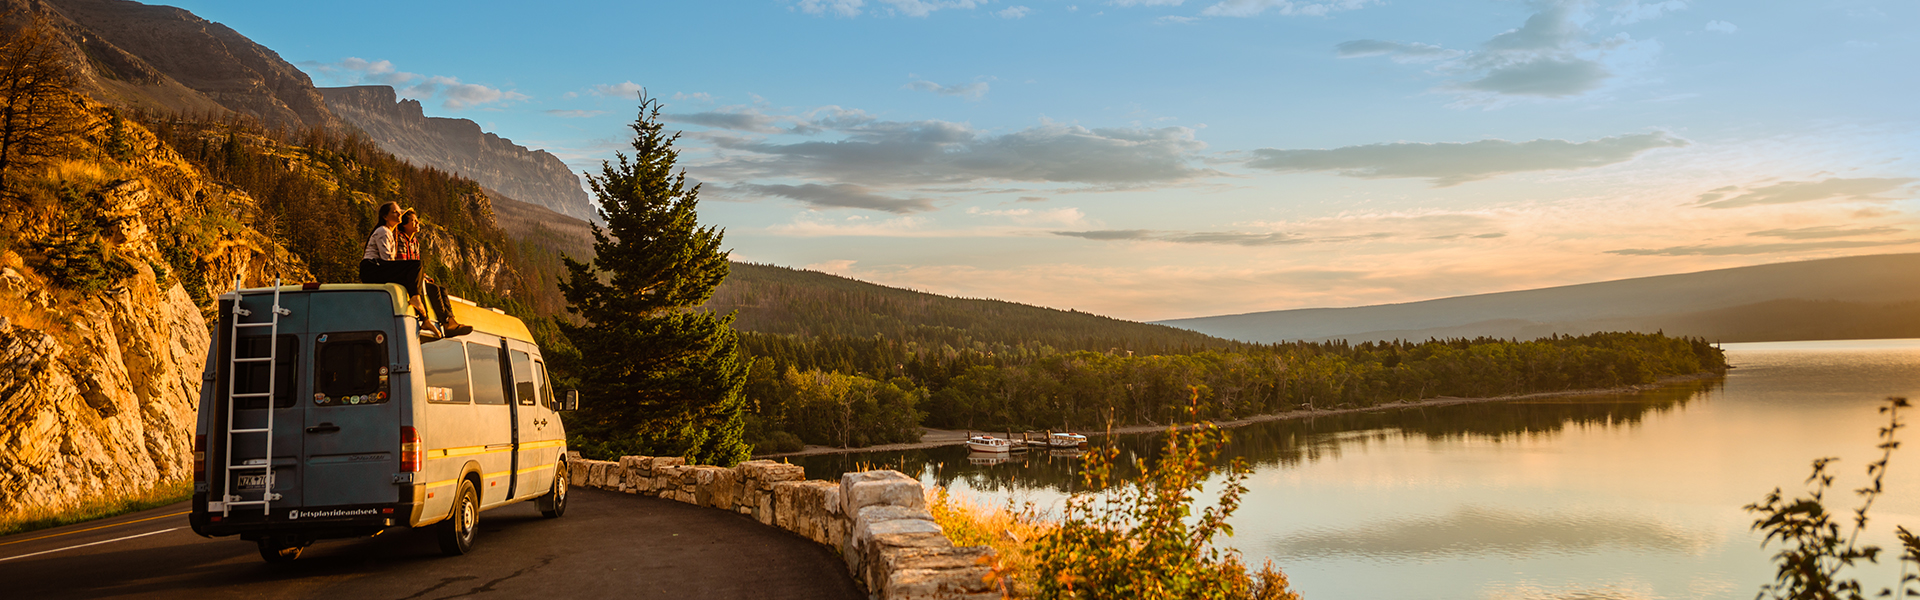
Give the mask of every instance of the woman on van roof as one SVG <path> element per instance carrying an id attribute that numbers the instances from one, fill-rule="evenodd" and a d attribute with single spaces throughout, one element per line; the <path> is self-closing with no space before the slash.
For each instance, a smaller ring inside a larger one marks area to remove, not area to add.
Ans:
<path id="1" fill-rule="evenodd" d="M 402 285 L 409 292 L 409 302 L 420 319 L 420 326 L 443 338 L 445 333 L 432 319 L 424 317 L 428 314 L 423 305 L 419 293 L 420 263 L 416 260 L 409 261 L 397 260 L 398 243 L 396 230 L 402 218 L 402 211 L 396 202 L 388 202 L 380 206 L 378 215 L 380 222 L 369 236 L 359 268 L 361 282 L 374 284 L 391 283 Z"/>
<path id="2" fill-rule="evenodd" d="M 454 317 L 446 293 L 431 276 L 424 275 L 424 268 L 415 267 L 420 274 L 419 287 L 430 304 L 446 337 L 460 336 L 471 332 L 473 327 L 459 324 Z M 420 248 L 418 237 L 420 226 L 420 219 L 414 209 L 406 209 L 402 214 L 397 230 L 398 234 L 396 252 L 396 257 L 402 261 L 420 261 Z"/>

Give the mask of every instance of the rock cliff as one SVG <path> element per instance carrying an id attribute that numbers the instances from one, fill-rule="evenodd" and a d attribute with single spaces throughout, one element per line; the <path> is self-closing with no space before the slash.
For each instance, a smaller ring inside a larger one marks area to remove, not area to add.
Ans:
<path id="1" fill-rule="evenodd" d="M 399 99 L 393 87 L 378 85 L 318 89 L 335 115 L 366 132 L 383 150 L 421 166 L 428 166 L 459 174 L 513 199 L 542 206 L 561 214 L 587 220 L 595 219 L 594 210 L 576 175 L 558 158 L 543 150 L 532 150 L 485 131 L 472 120 L 424 116 L 422 105 L 416 99 Z"/>
<path id="2" fill-rule="evenodd" d="M 26 508 L 57 510 L 94 497 L 142 491 L 158 481 L 189 477 L 191 440 L 202 367 L 209 344 L 207 320 L 213 297 L 232 289 L 236 278 L 250 287 L 270 283 L 276 273 L 296 282 L 310 278 L 303 263 L 240 219 L 255 199 L 206 179 L 137 126 L 127 132 L 137 150 L 123 161 L 59 163 L 40 177 L 26 180 L 4 197 L 6 237 L 0 239 L 0 519 Z M 78 244 L 107 267 L 101 274 L 64 263 L 63 245 Z M 104 118 L 104 107 L 94 106 L 94 118 Z M 49 197 L 59 202 L 50 212 L 44 201 Z"/>

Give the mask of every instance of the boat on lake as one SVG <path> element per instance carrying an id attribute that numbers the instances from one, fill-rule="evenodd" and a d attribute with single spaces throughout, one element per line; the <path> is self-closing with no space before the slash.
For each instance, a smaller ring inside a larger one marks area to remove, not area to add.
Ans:
<path id="1" fill-rule="evenodd" d="M 985 435 L 976 435 L 968 438 L 966 445 L 972 452 L 993 453 L 1008 453 L 1014 449 L 1014 444 L 1011 440 Z"/>
<path id="2" fill-rule="evenodd" d="M 1088 447 L 1088 439 L 1085 435 L 1068 432 L 1049 432 L 1047 440 L 1048 445 L 1054 448 L 1065 448 L 1084 449 Z"/>

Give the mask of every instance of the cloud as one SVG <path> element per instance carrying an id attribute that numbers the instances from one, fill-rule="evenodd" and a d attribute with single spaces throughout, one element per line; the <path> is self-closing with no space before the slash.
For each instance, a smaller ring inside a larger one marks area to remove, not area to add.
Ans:
<path id="1" fill-rule="evenodd" d="M 1085 215 L 1077 208 L 1068 207 L 1053 209 L 1040 209 L 1020 208 L 995 210 L 976 207 L 969 207 L 966 213 L 972 215 L 987 216 L 1004 218 L 1023 225 L 1047 224 L 1069 226 L 1079 224 L 1085 220 Z"/>
<path id="2" fill-rule="evenodd" d="M 360 85 L 368 82 L 393 86 L 403 85 L 407 83 L 425 77 L 420 74 L 398 71 L 389 60 L 369 61 L 356 57 L 349 57 L 341 61 L 333 63 L 323 63 L 316 61 L 303 61 L 298 64 L 313 74 L 318 75 L 332 83 L 344 85 Z"/>
<path id="3" fill-rule="evenodd" d="M 714 99 L 710 94 L 702 92 L 690 94 L 686 93 L 677 92 L 670 98 L 676 101 L 694 101 L 706 103 L 711 103 Z"/>
<path id="4" fill-rule="evenodd" d="M 1050 232 L 1056 235 L 1102 241 L 1152 241 L 1194 244 L 1213 244 L 1247 246 L 1272 246 L 1308 243 L 1312 241 L 1282 232 L 1260 233 L 1234 232 L 1175 232 L 1134 229 L 1130 230 L 1057 231 Z"/>
<path id="5" fill-rule="evenodd" d="M 1612 24 L 1617 25 L 1623 25 L 1656 18 L 1666 13 L 1685 9 L 1688 3 L 1684 0 L 1669 0 L 1653 2 L 1644 2 L 1640 0 L 1628 0 L 1610 9 L 1615 13 Z"/>
<path id="6" fill-rule="evenodd" d="M 1705 26 L 1706 31 L 1730 34 L 1737 32 L 1739 27 L 1729 22 L 1718 20 L 1708 22 Z"/>
<path id="7" fill-rule="evenodd" d="M 424 101 L 439 97 L 443 109 L 460 110 L 479 105 L 512 102 L 530 99 L 527 95 L 511 90 L 504 90 L 479 84 L 462 83 L 458 78 L 446 76 L 428 76 L 399 70 L 388 60 L 370 61 L 356 57 L 350 57 L 335 63 L 322 63 L 315 61 L 302 61 L 301 65 L 328 82 L 343 85 L 381 84 L 395 87 L 400 95 Z"/>
<path id="8" fill-rule="evenodd" d="M 801 0 L 798 4 L 798 8 L 803 12 L 816 15 L 824 14 L 829 12 L 841 17 L 853 17 L 859 15 L 864 4 L 863 0 Z"/>
<path id="9" fill-rule="evenodd" d="M 608 97 L 633 98 L 640 94 L 645 92 L 644 86 L 628 81 L 617 84 L 603 84 L 592 86 L 590 92 L 596 95 Z"/>
<path id="10" fill-rule="evenodd" d="M 1005 19 L 1021 19 L 1031 13 L 1031 8 L 1024 6 L 1014 6 L 992 13 L 997 17 Z"/>
<path id="11" fill-rule="evenodd" d="M 1336 55 L 1342 58 L 1385 56 L 1402 63 L 1435 63 L 1428 72 L 1448 79 L 1431 89 L 1460 97 L 1455 106 L 1495 107 L 1520 98 L 1556 99 L 1580 96 L 1593 91 L 1648 60 L 1660 50 L 1657 41 L 1637 41 L 1624 33 L 1594 42 L 1586 41 L 1591 34 L 1583 25 L 1592 21 L 1583 13 L 1584 2 L 1563 0 L 1546 3 L 1519 27 L 1494 35 L 1473 52 L 1449 50 L 1436 45 L 1367 39 L 1344 42 L 1335 46 Z M 1615 9 L 1620 17 L 1639 21 L 1685 5 L 1677 0 L 1647 4 L 1632 0 Z"/>
<path id="12" fill-rule="evenodd" d="M 1707 245 L 1678 246 L 1655 249 L 1627 249 L 1606 251 L 1607 254 L 1634 256 L 1716 256 L 1772 254 L 1914 244 L 1920 239 L 1910 238 L 1895 240 L 1862 240 L 1852 241 L 1838 240 L 1818 242 L 1785 242 L 1765 244 L 1740 244 L 1713 246 Z"/>
<path id="13" fill-rule="evenodd" d="M 885 5 L 887 13 L 894 15 L 923 18 L 936 11 L 948 9 L 973 9 L 985 4 L 989 0 L 877 0 L 876 5 Z M 868 4 L 863 0 L 800 0 L 796 6 L 802 12 L 815 15 L 831 14 L 841 17 L 855 17 L 860 15 Z"/>
<path id="14" fill-rule="evenodd" d="M 1891 227 L 1877 227 L 1854 229 L 1843 229 L 1838 226 L 1815 226 L 1811 227 L 1788 229 L 1776 229 L 1752 232 L 1746 235 L 1758 237 L 1774 237 L 1786 239 L 1823 239 L 1843 237 L 1869 236 L 1890 234 L 1903 232 L 1903 229 Z"/>
<path id="15" fill-rule="evenodd" d="M 526 100 L 531 97 L 514 91 L 500 89 L 478 84 L 461 83 L 457 78 L 435 75 L 401 90 L 401 94 L 422 99 L 438 96 L 442 99 L 442 107 L 454 110 L 460 110 L 477 105 Z"/>
<path id="16" fill-rule="evenodd" d="M 919 185 L 990 181 L 1013 181 L 1075 183 L 1109 186 L 1135 186 L 1183 181 L 1216 172 L 1189 166 L 1189 162 L 1205 147 L 1188 128 L 1093 128 L 1050 123 L 1001 135 L 988 135 L 965 124 L 940 121 L 895 122 L 873 120 L 869 114 L 836 108 L 812 120 L 809 124 L 845 134 L 843 139 L 782 144 L 740 139 L 716 141 L 719 146 L 736 154 L 705 166 L 707 170 L 737 179 L 797 177 L 874 185 Z"/>
<path id="17" fill-rule="evenodd" d="M 1332 12 L 1359 9 L 1370 3 L 1370 0 L 1334 0 L 1326 2 L 1296 2 L 1288 0 L 1224 0 L 1201 11 L 1201 16 L 1218 17 L 1253 17 L 1270 10 L 1282 15 L 1325 16 Z"/>
<path id="18" fill-rule="evenodd" d="M 984 97 L 989 90 L 989 84 L 985 82 L 977 82 L 966 84 L 942 85 L 929 81 L 912 81 L 901 88 L 905 89 L 929 92 L 944 96 L 957 96 L 972 100 L 978 100 Z"/>
<path id="19" fill-rule="evenodd" d="M 662 120 L 669 122 L 684 123 L 713 128 L 763 133 L 777 133 L 785 131 L 777 126 L 781 119 L 761 113 L 756 109 L 741 107 L 730 107 L 722 110 L 687 114 L 663 113 Z"/>
<path id="20" fill-rule="evenodd" d="M 1405 43 L 1366 39 L 1349 41 L 1336 45 L 1336 57 L 1341 58 L 1354 58 L 1386 55 L 1398 62 L 1427 62 L 1455 58 L 1465 53 L 1461 51 L 1446 49 L 1438 46 L 1420 43 Z"/>
<path id="21" fill-rule="evenodd" d="M 1694 204 L 1699 207 L 1720 209 L 1817 201 L 1835 199 L 1843 201 L 1882 201 L 1891 199 L 1879 195 L 1897 191 L 1920 179 L 1908 178 L 1831 178 L 1821 181 L 1789 181 L 1743 190 L 1736 186 L 1723 187 L 1701 194 Z M 1906 196 L 1911 191 L 1901 191 Z"/>
<path id="22" fill-rule="evenodd" d="M 1525 62 L 1510 64 L 1489 70 L 1483 78 L 1458 84 L 1453 89 L 1482 91 L 1508 95 L 1523 95 L 1560 98 L 1578 95 L 1597 88 L 1611 74 L 1604 65 L 1594 61 L 1578 58 L 1537 57 Z"/>
<path id="23" fill-rule="evenodd" d="M 1100 241 L 1157 242 L 1255 247 L 1400 239 L 1405 240 L 1431 240 L 1496 239 L 1505 237 L 1506 233 L 1486 231 L 1500 226 L 1499 222 L 1487 215 L 1474 213 L 1426 213 L 1422 214 L 1389 213 L 1348 215 L 1298 222 L 1260 223 L 1245 224 L 1267 231 L 1176 231 L 1137 229 L 1121 229 L 1048 232 L 1054 235 Z"/>
<path id="24" fill-rule="evenodd" d="M 1327 150 L 1313 149 L 1288 150 L 1265 148 L 1251 151 L 1256 157 L 1245 164 L 1250 167 L 1285 173 L 1330 171 L 1343 176 L 1367 179 L 1392 178 L 1426 178 L 1438 188 L 1517 172 L 1590 168 L 1625 162 L 1650 149 L 1687 146 L 1690 142 L 1663 132 L 1616 136 L 1583 142 L 1548 139 L 1514 142 L 1496 139 L 1465 143 L 1391 143 L 1344 147 Z"/>
<path id="25" fill-rule="evenodd" d="M 543 111 L 544 113 L 565 118 L 586 118 L 600 116 L 608 113 L 608 111 L 598 110 L 568 110 L 552 109 Z"/>
<path id="26" fill-rule="evenodd" d="M 879 195 L 862 186 L 850 184 L 819 184 L 809 183 L 800 185 L 769 185 L 747 184 L 735 186 L 731 189 L 767 196 L 776 196 L 800 201 L 812 206 L 824 208 L 857 208 L 904 214 L 931 210 L 935 207 L 929 199 L 901 199 Z"/>

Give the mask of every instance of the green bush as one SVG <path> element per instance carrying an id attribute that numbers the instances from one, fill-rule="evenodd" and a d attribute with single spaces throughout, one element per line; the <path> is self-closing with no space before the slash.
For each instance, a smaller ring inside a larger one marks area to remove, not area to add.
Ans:
<path id="1" fill-rule="evenodd" d="M 1083 479 L 1092 490 L 1069 497 L 1060 526 L 1035 542 L 1032 552 L 1038 577 L 1028 583 L 1037 598 L 1161 600 L 1166 599 L 1228 599 L 1299 600 L 1299 596 L 1288 589 L 1287 579 L 1269 563 L 1258 573 L 1250 573 L 1235 550 L 1213 546 L 1214 537 L 1233 533 L 1227 521 L 1245 491 L 1246 466 L 1237 458 L 1227 466 L 1218 502 L 1193 519 L 1195 495 L 1219 469 L 1211 464 L 1228 441 L 1228 432 L 1204 421 L 1184 431 L 1172 426 L 1157 462 L 1150 466 L 1138 458 L 1134 466 L 1143 474 L 1139 481 L 1117 484 L 1109 480 L 1119 451 L 1111 446 L 1092 452 L 1084 460 Z M 1198 413 L 1198 389 L 1190 391 L 1190 415 Z"/>
<path id="2" fill-rule="evenodd" d="M 1760 515 L 1752 528 L 1766 533 L 1762 547 L 1777 544 L 1783 548 L 1773 557 L 1777 567 L 1775 582 L 1763 586 L 1758 597 L 1785 600 L 1864 600 L 1866 596 L 1861 581 L 1847 575 L 1847 570 L 1861 562 L 1876 563 L 1882 548 L 1859 544 L 1859 536 L 1867 527 L 1869 511 L 1883 490 L 1883 483 L 1892 451 L 1898 448 L 1897 431 L 1905 425 L 1900 419 L 1900 410 L 1911 406 L 1906 398 L 1890 397 L 1879 410 L 1888 417 L 1888 426 L 1879 429 L 1881 457 L 1867 465 L 1868 484 L 1854 491 L 1863 501 L 1853 512 L 1851 528 L 1845 528 L 1824 505 L 1835 478 L 1826 468 L 1838 458 L 1828 457 L 1814 460 L 1807 484 L 1811 487 L 1807 496 L 1787 500 L 1778 487 L 1761 501 L 1743 508 Z M 1909 585 L 1920 581 L 1920 576 L 1906 566 L 1920 566 L 1920 539 L 1901 525 L 1894 530 L 1902 545 L 1902 574 L 1895 588 L 1882 588 L 1877 597 L 1920 597 L 1920 590 Z"/>

